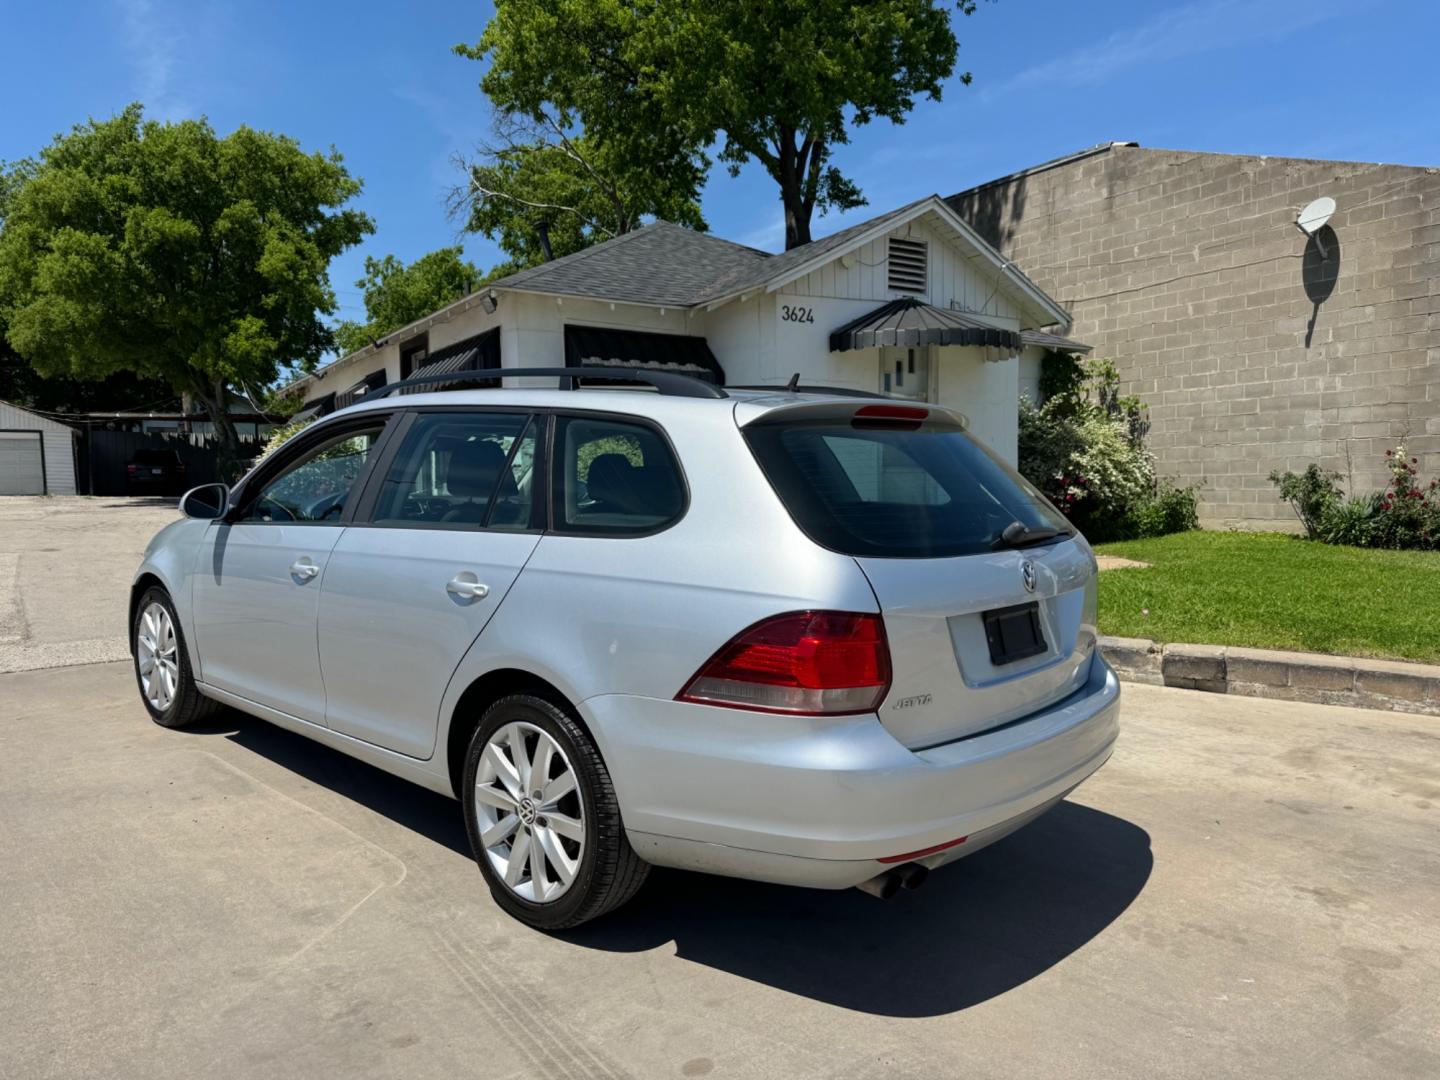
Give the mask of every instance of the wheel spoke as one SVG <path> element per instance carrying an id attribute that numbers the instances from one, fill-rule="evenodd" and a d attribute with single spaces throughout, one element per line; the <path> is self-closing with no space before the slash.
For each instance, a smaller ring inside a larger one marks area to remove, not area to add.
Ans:
<path id="1" fill-rule="evenodd" d="M 489 806 L 512 813 L 516 806 L 516 799 L 504 790 L 481 781 L 476 783 L 475 794 L 476 800 Z"/>
<path id="2" fill-rule="evenodd" d="M 547 737 L 542 735 L 538 741 L 529 776 L 529 787 L 532 791 L 542 786 L 548 781 L 552 758 L 556 748 L 554 743 Z"/>
<path id="3" fill-rule="evenodd" d="M 520 776 L 514 766 L 496 744 L 492 742 L 486 746 L 483 755 L 483 761 L 488 763 L 513 800 L 518 800 L 521 796 Z"/>
<path id="4" fill-rule="evenodd" d="M 573 881 L 577 864 L 571 861 L 553 831 L 549 828 L 536 829 L 535 839 L 537 847 L 543 850 L 547 860 L 561 885 L 567 886 Z"/>
<path id="5" fill-rule="evenodd" d="M 519 826 L 519 817 L 512 813 L 506 815 L 489 828 L 482 832 L 480 839 L 483 847 L 488 848 L 511 836 Z"/>
<path id="6" fill-rule="evenodd" d="M 584 838 L 583 825 L 578 819 L 551 811 L 545 811 L 545 818 L 548 828 L 557 834 L 578 843 L 583 842 Z"/>
<path id="7" fill-rule="evenodd" d="M 549 807 L 571 792 L 576 789 L 576 780 L 572 771 L 567 768 L 567 770 L 548 782 L 542 790 L 541 804 L 545 807 Z"/>
<path id="8" fill-rule="evenodd" d="M 514 889 L 520 882 L 521 876 L 525 866 L 530 846 L 530 836 L 528 832 L 522 831 L 517 835 L 512 843 L 508 859 L 504 878 L 506 885 Z"/>
<path id="9" fill-rule="evenodd" d="M 543 901 L 545 897 L 547 876 L 545 870 L 545 853 L 542 845 L 539 841 L 539 830 L 534 830 L 529 847 L 529 856 L 533 896 L 536 901 Z"/>
<path id="10" fill-rule="evenodd" d="M 510 726 L 508 740 L 511 758 L 516 768 L 519 782 L 522 793 L 527 793 L 530 787 L 531 764 L 525 748 L 525 731 L 520 725 L 516 724 Z"/>
<path id="11" fill-rule="evenodd" d="M 142 655 L 139 658 L 138 662 L 140 672 L 142 676 L 148 676 L 155 667 L 155 660 L 153 656 L 145 655 L 142 651 Z"/>

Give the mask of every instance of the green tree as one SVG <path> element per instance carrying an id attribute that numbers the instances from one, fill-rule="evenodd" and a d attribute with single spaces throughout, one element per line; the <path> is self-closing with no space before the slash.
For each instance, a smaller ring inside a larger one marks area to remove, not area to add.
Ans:
<path id="1" fill-rule="evenodd" d="M 365 276 L 354 284 L 362 291 L 368 320 L 364 324 L 353 321 L 342 322 L 335 329 L 336 343 L 342 354 L 356 351 L 381 336 L 431 313 L 462 296 L 477 283 L 479 275 L 474 265 L 463 259 L 461 247 L 447 247 L 428 253 L 407 266 L 392 254 L 380 259 L 367 257 L 364 264 Z"/>
<path id="2" fill-rule="evenodd" d="M 486 146 L 474 161 L 460 161 L 466 173 L 465 184 L 452 194 L 452 214 L 464 217 L 467 229 L 494 239 L 510 258 L 490 272 L 492 278 L 545 261 L 541 237 L 545 228 L 553 256 L 560 257 L 638 228 L 646 217 L 657 217 L 703 231 L 707 227 L 700 210 L 699 193 L 705 177 L 704 161 L 677 148 L 670 151 L 679 157 L 659 164 L 634 158 L 621 147 L 567 131 L 543 108 L 541 121 L 502 116 L 497 122 L 498 143 Z"/>
<path id="3" fill-rule="evenodd" d="M 122 371 L 157 379 L 203 403 L 213 420 L 223 456 L 234 458 L 239 443 L 226 409 L 228 387 L 255 388 L 272 383 L 283 366 L 311 368 L 334 341 L 321 316 L 336 309 L 326 270 L 331 259 L 374 229 L 366 214 L 341 208 L 361 190 L 336 152 L 306 154 L 293 139 L 244 127 L 220 138 L 204 119 L 167 123 L 146 121 L 138 103 L 109 120 L 88 122 L 55 139 L 7 201 L 0 237 L 0 313 L 10 345 L 43 375 L 97 380 Z"/>
<path id="4" fill-rule="evenodd" d="M 641 0 L 500 0 L 477 45 L 459 47 L 461 53 L 491 64 L 480 84 L 500 112 L 578 129 L 625 160 L 656 166 L 663 162 L 707 162 L 703 149 L 719 141 L 719 157 L 734 173 L 753 158 L 779 185 L 789 248 L 809 242 L 814 211 L 850 209 L 865 203 L 860 189 L 833 164 L 834 148 L 848 142 L 851 128 L 881 117 L 901 124 L 919 96 L 937 99 L 954 68 L 958 48 L 947 4 L 929 0 Z M 975 0 L 959 0 L 954 8 L 969 15 Z"/>

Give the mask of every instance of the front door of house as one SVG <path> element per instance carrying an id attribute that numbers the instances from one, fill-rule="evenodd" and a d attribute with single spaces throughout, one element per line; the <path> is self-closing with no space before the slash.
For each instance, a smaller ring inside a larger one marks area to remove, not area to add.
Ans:
<path id="1" fill-rule="evenodd" d="M 886 347 L 880 349 L 880 390 L 889 395 L 921 401 L 930 400 L 930 347 Z"/>

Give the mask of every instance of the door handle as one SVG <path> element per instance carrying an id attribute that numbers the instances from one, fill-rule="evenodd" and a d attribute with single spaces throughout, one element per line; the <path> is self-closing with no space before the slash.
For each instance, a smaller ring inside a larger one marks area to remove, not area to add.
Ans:
<path id="1" fill-rule="evenodd" d="M 482 599 L 488 595 L 489 587 L 477 580 L 474 574 L 467 572 L 459 573 L 447 583 L 446 588 L 447 592 L 456 597 L 463 600 L 475 600 Z"/>
<path id="2" fill-rule="evenodd" d="M 306 557 L 302 557 L 290 565 L 290 575 L 302 582 L 310 580 L 319 574 L 320 568 Z"/>

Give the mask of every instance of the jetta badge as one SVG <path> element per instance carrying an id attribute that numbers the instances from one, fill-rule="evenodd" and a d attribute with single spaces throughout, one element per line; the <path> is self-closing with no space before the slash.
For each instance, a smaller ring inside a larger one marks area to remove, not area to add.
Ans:
<path id="1" fill-rule="evenodd" d="M 1034 564 L 1029 560 L 1024 560 L 1021 565 L 1021 575 L 1023 584 L 1027 592 L 1033 592 L 1036 587 L 1036 572 Z"/>

